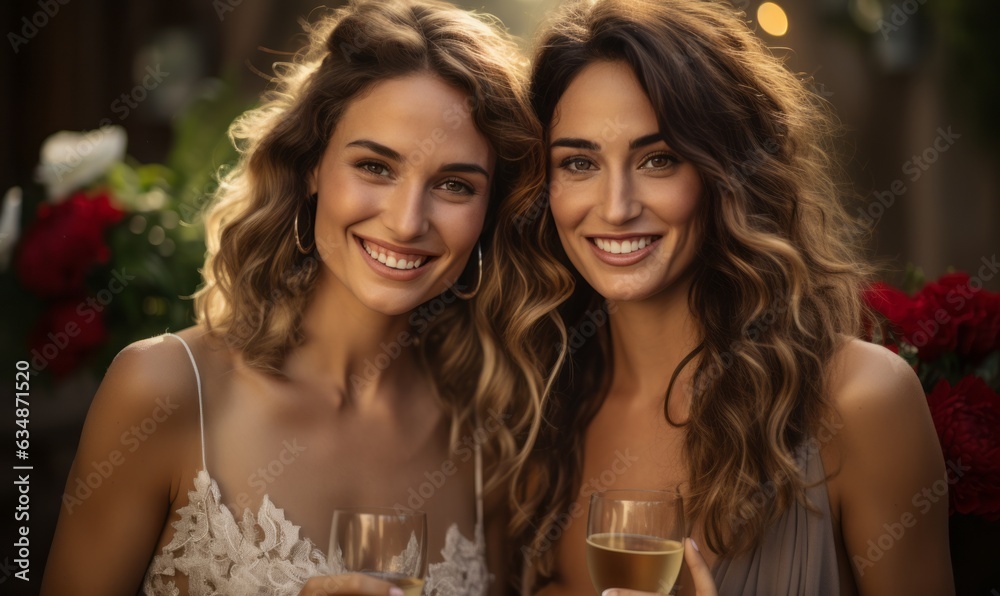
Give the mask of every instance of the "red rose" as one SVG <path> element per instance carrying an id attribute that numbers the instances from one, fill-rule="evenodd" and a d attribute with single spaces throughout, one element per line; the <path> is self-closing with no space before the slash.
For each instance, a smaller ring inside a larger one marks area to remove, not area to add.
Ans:
<path id="1" fill-rule="evenodd" d="M 1000 294 L 970 287 L 968 274 L 961 272 L 945 275 L 933 282 L 926 284 L 912 299 L 899 290 L 880 282 L 873 285 L 864 296 L 868 305 L 886 317 L 899 339 L 917 348 L 920 361 L 931 362 L 948 352 L 956 352 L 960 355 L 978 358 L 1000 347 Z"/>
<path id="2" fill-rule="evenodd" d="M 911 298 L 901 291 L 883 282 L 877 282 L 867 289 L 864 296 L 866 304 L 884 316 L 896 335 L 901 337 L 903 335 L 902 322 L 910 319 L 913 306 Z"/>
<path id="3" fill-rule="evenodd" d="M 898 322 L 906 318 L 912 307 L 912 299 L 903 292 L 883 282 L 876 282 L 865 292 L 865 299 L 868 305 L 882 314 L 891 321 Z"/>
<path id="4" fill-rule="evenodd" d="M 950 464 L 950 512 L 979 515 L 991 521 L 1000 520 L 1000 397 L 978 376 L 966 376 L 953 387 L 945 380 L 940 381 L 928 396 L 928 402 L 945 458 Z"/>
<path id="5" fill-rule="evenodd" d="M 66 300 L 55 304 L 40 318 L 29 337 L 29 341 L 33 362 L 39 360 L 45 364 L 41 369 L 49 367 L 56 376 L 63 376 L 75 370 L 83 360 L 103 344 L 107 337 L 102 313 L 86 306 L 85 298 L 77 300 Z"/>
<path id="6" fill-rule="evenodd" d="M 964 273 L 956 273 L 943 276 L 938 281 L 927 283 L 913 298 L 914 309 L 912 316 L 907 322 L 905 331 L 908 342 L 918 348 L 918 355 L 922 360 L 932 361 L 947 352 L 955 351 L 958 347 L 960 328 L 972 319 L 971 301 L 963 297 L 969 294 L 968 275 Z"/>
<path id="7" fill-rule="evenodd" d="M 81 192 L 56 205 L 43 204 L 39 207 L 37 217 L 28 228 L 20 245 L 16 263 L 17 276 L 25 287 L 41 297 L 55 297 L 79 294 L 83 291 L 86 275 L 94 265 L 108 260 L 110 252 L 104 240 L 105 229 L 122 219 L 124 213 L 112 204 L 106 193 L 90 197 Z"/>
<path id="8" fill-rule="evenodd" d="M 972 295 L 968 307 L 970 314 L 970 319 L 960 328 L 958 350 L 960 354 L 978 358 L 983 356 L 996 349 L 1000 349 L 1000 294 L 981 290 Z"/>

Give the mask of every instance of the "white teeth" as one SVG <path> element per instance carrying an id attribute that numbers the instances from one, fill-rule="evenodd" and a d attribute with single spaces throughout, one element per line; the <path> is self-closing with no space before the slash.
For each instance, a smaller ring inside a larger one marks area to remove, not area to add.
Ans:
<path id="1" fill-rule="evenodd" d="M 374 259 L 387 266 L 400 270 L 414 269 L 419 267 L 425 263 L 427 259 L 423 257 L 410 261 L 392 256 L 390 256 L 371 248 L 367 242 L 362 242 L 365 251 Z"/>
<path id="2" fill-rule="evenodd" d="M 654 240 L 652 236 L 647 236 L 629 240 L 610 240 L 598 237 L 594 238 L 594 242 L 597 247 L 603 251 L 613 254 L 628 254 L 646 247 L 652 244 Z"/>

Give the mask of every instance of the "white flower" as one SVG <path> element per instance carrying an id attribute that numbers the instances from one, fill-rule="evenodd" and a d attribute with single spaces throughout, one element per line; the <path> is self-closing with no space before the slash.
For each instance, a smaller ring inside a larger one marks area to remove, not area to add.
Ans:
<path id="1" fill-rule="evenodd" d="M 0 212 L 0 273 L 8 268 L 14 247 L 19 237 L 21 205 L 21 188 L 16 186 L 9 189 L 5 195 L 3 202 L 2 212 Z"/>
<path id="2" fill-rule="evenodd" d="M 59 203 L 75 190 L 85 186 L 105 174 L 111 165 L 124 159 L 127 139 L 125 130 L 120 126 L 108 126 L 84 133 L 64 131 L 57 132 L 46 139 L 40 151 L 40 162 L 36 171 L 37 180 L 47 186 L 49 202 Z"/>

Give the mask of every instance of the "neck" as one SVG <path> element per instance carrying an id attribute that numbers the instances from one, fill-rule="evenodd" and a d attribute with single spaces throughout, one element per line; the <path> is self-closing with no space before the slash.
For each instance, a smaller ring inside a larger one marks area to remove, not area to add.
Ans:
<path id="1" fill-rule="evenodd" d="M 405 393 L 391 389 L 408 383 L 412 387 L 413 380 L 419 373 L 414 354 L 414 334 L 409 330 L 408 314 L 388 315 L 372 310 L 363 304 L 333 276 L 321 274 L 321 279 L 303 316 L 304 342 L 291 353 L 285 367 L 288 374 L 320 389 L 327 395 L 344 396 L 348 401 L 360 404 L 372 402 L 382 396 L 391 396 Z"/>
<path id="2" fill-rule="evenodd" d="M 643 301 L 616 303 L 612 309 L 610 333 L 613 365 L 610 395 L 628 399 L 663 400 L 674 370 L 689 353 L 697 347 L 701 340 L 701 330 L 688 304 L 688 293 L 691 282 L 689 278 L 662 293 Z M 672 388 L 671 401 L 687 392 L 681 390 L 697 363 L 693 361 L 686 365 Z"/>

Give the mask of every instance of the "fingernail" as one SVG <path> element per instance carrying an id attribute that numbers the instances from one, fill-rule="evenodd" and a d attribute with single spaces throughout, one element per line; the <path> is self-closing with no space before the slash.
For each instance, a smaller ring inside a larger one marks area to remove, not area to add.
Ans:
<path id="1" fill-rule="evenodd" d="M 700 552 L 700 548 L 698 547 L 697 543 L 693 538 L 689 538 L 690 542 L 691 540 L 692 545 L 696 551 Z"/>
<path id="2" fill-rule="evenodd" d="M 602 596 L 618 596 L 619 592 L 619 590 L 615 589 L 606 589 L 602 594 Z"/>
<path id="3" fill-rule="evenodd" d="M 404 596 L 404 594 L 403 590 L 397 587 L 392 587 L 389 592 L 390 596 Z"/>

